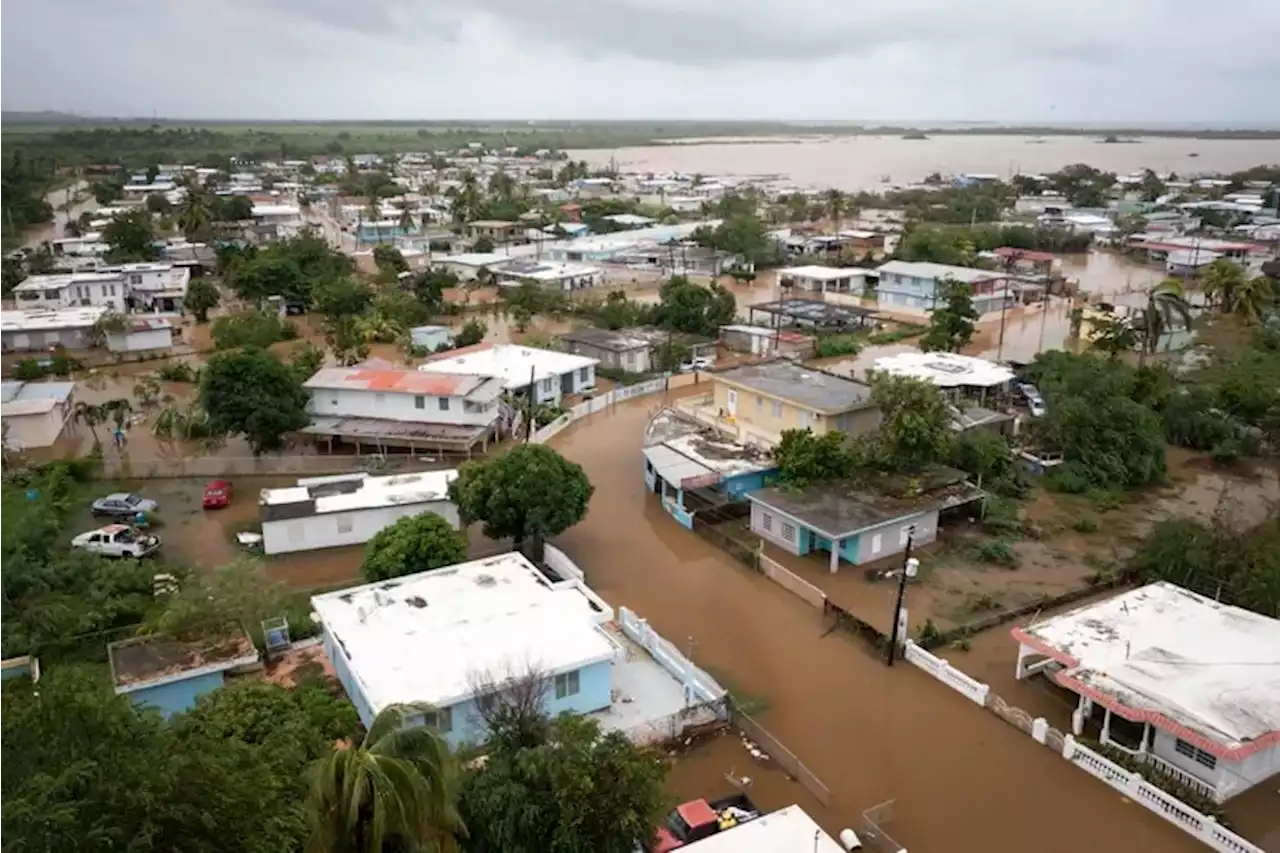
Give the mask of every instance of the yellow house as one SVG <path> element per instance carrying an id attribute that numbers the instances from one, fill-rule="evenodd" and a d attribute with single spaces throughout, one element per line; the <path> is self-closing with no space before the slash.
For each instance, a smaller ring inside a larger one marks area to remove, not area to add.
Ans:
<path id="1" fill-rule="evenodd" d="M 523 226 L 519 223 L 497 220 L 478 220 L 468 223 L 466 227 L 468 236 L 474 239 L 482 237 L 487 237 L 497 244 L 507 243 L 515 240 L 521 234 Z"/>
<path id="2" fill-rule="evenodd" d="M 787 360 L 777 360 L 710 374 L 714 387 L 712 403 L 717 420 L 726 427 L 735 427 L 740 439 L 776 444 L 782 432 L 791 429 L 809 429 L 819 435 L 834 429 L 855 436 L 873 432 L 880 424 L 880 412 L 871 399 L 871 386 Z"/>

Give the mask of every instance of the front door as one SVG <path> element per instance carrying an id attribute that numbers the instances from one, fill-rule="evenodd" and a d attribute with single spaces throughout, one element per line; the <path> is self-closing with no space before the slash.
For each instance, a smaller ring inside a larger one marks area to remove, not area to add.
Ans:
<path id="1" fill-rule="evenodd" d="M 738 392 L 734 389 L 728 389 L 727 394 L 727 402 L 728 412 L 730 417 L 736 417 L 738 398 Z"/>

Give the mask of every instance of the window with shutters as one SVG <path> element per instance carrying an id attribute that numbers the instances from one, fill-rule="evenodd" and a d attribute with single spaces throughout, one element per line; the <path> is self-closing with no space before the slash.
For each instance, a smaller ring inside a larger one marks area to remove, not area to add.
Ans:
<path id="1" fill-rule="evenodd" d="M 1180 754 L 1190 758 L 1209 769 L 1216 769 L 1216 757 L 1210 753 L 1197 747 L 1190 743 L 1181 739 L 1177 739 L 1175 743 L 1175 750 Z"/>
<path id="2" fill-rule="evenodd" d="M 796 538 L 796 529 L 794 525 L 784 522 L 782 525 L 782 538 L 788 542 L 794 542 Z"/>

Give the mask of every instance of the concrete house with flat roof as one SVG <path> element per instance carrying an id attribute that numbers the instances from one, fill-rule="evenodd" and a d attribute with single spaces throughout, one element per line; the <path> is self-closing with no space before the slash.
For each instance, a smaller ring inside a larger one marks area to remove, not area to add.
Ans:
<path id="1" fill-rule="evenodd" d="M 596 359 L 568 353 L 533 347 L 487 342 L 436 354 L 419 366 L 418 371 L 427 374 L 469 375 L 493 378 L 508 393 L 532 397 L 536 403 L 559 404 L 565 395 L 578 394 L 594 390 Z"/>
<path id="2" fill-rule="evenodd" d="M 310 600 L 323 630 L 323 646 L 339 679 L 366 727 L 389 704 L 423 702 L 435 710 L 415 722 L 436 727 L 452 746 L 481 743 L 489 736 L 479 706 L 485 693 L 509 681 L 530 678 L 548 715 L 572 713 L 594 716 L 605 730 L 620 731 L 639 743 L 677 737 L 685 726 L 707 721 L 704 705 L 724 700 L 724 690 L 626 607 L 616 611 L 585 584 L 581 570 L 549 546 L 547 568 L 542 570 L 517 551 L 317 596 Z"/>
<path id="3" fill-rule="evenodd" d="M 367 445 L 470 452 L 477 443 L 487 448 L 487 440 L 497 434 L 503 383 L 491 377 L 470 373 L 432 372 L 359 364 L 355 367 L 323 368 L 303 384 L 312 396 L 307 408 L 313 420 L 303 433 Z"/>
<path id="4" fill-rule="evenodd" d="M 751 503 L 751 530 L 767 541 L 798 557 L 814 552 L 828 552 L 830 572 L 837 572 L 841 560 L 856 565 L 873 562 L 904 551 L 910 534 L 915 545 L 925 545 L 937 539 L 939 513 L 981 499 L 982 492 L 968 483 L 964 472 L 940 466 L 917 477 L 912 485 L 888 479 L 878 483 L 829 482 L 811 485 L 801 489 L 770 487 L 746 494 Z"/>
<path id="5" fill-rule="evenodd" d="M 1167 582 L 1157 582 L 1010 630 L 1019 647 L 1015 675 L 1020 680 L 1041 673 L 1079 698 L 1071 723 L 1074 735 L 1082 735 L 1088 722 L 1101 722 L 1100 740 L 1164 771 L 1219 803 L 1280 774 L 1280 620 L 1211 599 Z"/>
<path id="6" fill-rule="evenodd" d="M 794 429 L 809 429 L 819 435 L 835 429 L 853 436 L 873 432 L 880 424 L 880 412 L 872 400 L 869 385 L 785 360 L 776 360 L 759 364 L 744 366 L 710 374 L 713 390 L 709 401 L 693 401 L 703 418 L 710 416 L 723 428 L 736 434 L 740 440 L 772 446 L 777 444 L 783 431 Z"/>
<path id="7" fill-rule="evenodd" d="M 1008 278 L 1005 274 L 972 268 L 932 263 L 899 261 L 894 260 L 877 267 L 878 280 L 876 292 L 878 307 L 883 310 L 904 313 L 927 313 L 944 303 L 946 282 L 953 281 L 969 285 L 972 291 L 973 306 L 980 316 L 993 313 L 1014 304 Z"/>
<path id="8" fill-rule="evenodd" d="M 128 695 L 135 704 L 156 708 L 165 718 L 191 709 L 199 697 L 222 686 L 229 671 L 257 666 L 260 662 L 259 653 L 247 633 L 239 629 L 225 637 L 186 642 L 158 635 L 136 637 L 109 644 L 106 648 L 115 694 Z"/>
<path id="9" fill-rule="evenodd" d="M 46 352 L 52 348 L 61 347 L 68 349 L 87 349 L 93 345 L 93 326 L 109 311 L 105 305 L 93 306 L 0 312 L 0 348 L 5 352 Z"/>
<path id="10" fill-rule="evenodd" d="M 4 421 L 3 440 L 5 449 L 18 450 L 51 446 L 57 441 L 73 414 L 75 382 L 36 382 L 4 381 L 0 387 L 0 417 Z"/>
<path id="11" fill-rule="evenodd" d="M 716 341 L 698 336 L 645 327 L 614 330 L 592 327 L 583 327 L 560 335 L 559 339 L 568 352 L 593 358 L 605 367 L 628 372 L 645 373 L 657 370 L 655 355 L 668 341 L 677 346 L 688 347 L 691 358 L 715 359 Z"/>

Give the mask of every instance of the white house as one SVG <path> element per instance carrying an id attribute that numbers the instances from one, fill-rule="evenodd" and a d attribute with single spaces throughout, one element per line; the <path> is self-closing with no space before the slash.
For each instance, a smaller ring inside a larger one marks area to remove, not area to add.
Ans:
<path id="1" fill-rule="evenodd" d="M 849 829 L 842 830 L 840 842 L 828 835 L 800 805 L 792 805 L 719 831 L 679 848 L 690 853 L 844 853 L 861 847 L 856 833 Z"/>
<path id="2" fill-rule="evenodd" d="M 446 256 L 435 263 L 464 281 L 472 281 L 480 277 L 482 270 L 490 271 L 512 260 L 511 255 L 495 253 L 464 253 Z"/>
<path id="3" fill-rule="evenodd" d="M 860 295 L 864 290 L 869 270 L 855 267 L 832 267 L 813 265 L 794 267 L 786 267 L 778 270 L 778 279 L 780 286 L 794 290 L 849 293 Z"/>
<path id="4" fill-rule="evenodd" d="M 443 353 L 418 366 L 419 371 L 432 374 L 476 375 L 500 379 L 507 392 L 527 395 L 532 385 L 535 403 L 559 404 L 564 395 L 582 393 L 596 388 L 595 368 L 599 360 L 583 356 L 530 347 L 506 344 L 481 343 L 474 346 Z"/>
<path id="5" fill-rule="evenodd" d="M 876 291 L 878 307 L 890 311 L 913 313 L 929 312 L 945 303 L 944 284 L 949 279 L 971 286 L 973 308 L 981 315 L 1000 311 L 1003 306 L 1012 305 L 1012 296 L 1007 277 L 1001 273 L 971 268 L 924 262 L 895 261 L 885 263 L 876 269 L 879 277 Z"/>
<path id="6" fill-rule="evenodd" d="M 424 373 L 410 369 L 358 365 L 353 367 L 325 368 L 313 375 L 303 386 L 312 394 L 308 409 L 313 421 L 304 433 L 377 446 L 382 445 L 467 452 L 477 443 L 485 443 L 496 432 L 501 413 L 499 400 L 504 386 L 499 380 L 481 374 L 443 371 Z"/>
<path id="7" fill-rule="evenodd" d="M 601 268 L 590 264 L 548 262 L 521 259 L 511 260 L 493 269 L 498 285 L 503 286 L 518 286 L 528 280 L 553 290 L 572 291 L 596 287 L 605 283 L 605 271 Z"/>
<path id="8" fill-rule="evenodd" d="M 422 702 L 437 710 L 419 721 L 436 727 L 453 746 L 483 742 L 488 734 L 474 697 L 510 680 L 532 676 L 545 710 L 553 716 L 565 712 L 590 714 L 607 730 L 621 731 L 636 741 L 649 742 L 679 735 L 685 725 L 708 721 L 695 706 L 724 699 L 724 690 L 625 607 L 617 612 L 583 583 L 582 571 L 553 549 L 547 548 L 548 571 L 542 571 L 521 554 L 514 552 L 312 597 L 312 607 L 323 628 L 323 647 L 365 726 L 388 704 Z M 652 658 L 645 650 L 663 650 Z"/>
<path id="9" fill-rule="evenodd" d="M 49 309 L 76 306 L 103 306 L 110 311 L 121 313 L 126 311 L 128 287 L 122 274 L 118 271 L 98 270 L 97 271 L 62 274 L 34 275 L 26 279 L 13 288 L 13 294 L 19 308 L 30 309 L 34 308 Z"/>
<path id="10" fill-rule="evenodd" d="M 169 349 L 172 345 L 173 328 L 169 320 L 161 317 L 129 316 L 125 318 L 125 328 L 119 332 L 108 332 L 105 336 L 106 347 L 110 352 L 119 353 L 148 351 Z"/>
<path id="11" fill-rule="evenodd" d="M 276 204 L 263 204 L 255 202 L 252 209 L 252 218 L 256 229 L 260 235 L 282 239 L 296 237 L 303 223 L 300 208 L 294 205 Z"/>
<path id="12" fill-rule="evenodd" d="M 1220 803 L 1280 773 L 1280 620 L 1225 604 L 1161 581 L 1011 631 L 1019 646 L 1015 677 L 1020 679 L 1042 672 L 1080 699 L 1071 720 L 1074 733 L 1079 736 L 1096 710 L 1102 710 L 1101 740 L 1166 771 Z"/>
<path id="13" fill-rule="evenodd" d="M 264 551 L 268 555 L 366 543 L 380 531 L 404 517 L 430 512 L 440 515 L 455 529 L 461 528 L 457 509 L 447 498 L 447 484 L 457 477 L 456 469 L 373 478 L 363 473 L 300 479 L 296 486 L 261 490 L 260 499 Z"/>
<path id="14" fill-rule="evenodd" d="M 69 349 L 88 349 L 92 344 L 92 328 L 109 310 L 104 306 L 91 306 L 40 310 L 8 311 L 0 313 L 0 348 L 4 352 L 44 352 L 55 347 L 63 347 Z"/>
<path id="15" fill-rule="evenodd" d="M 32 383 L 5 381 L 0 386 L 0 416 L 3 422 L 3 439 L 5 448 L 18 450 L 51 446 L 56 442 L 73 413 L 75 382 L 44 382 Z"/>
<path id="16" fill-rule="evenodd" d="M 953 353 L 939 352 L 922 352 L 913 350 L 877 358 L 871 370 L 897 376 L 905 376 L 928 382 L 943 390 L 966 388 L 996 390 L 1007 386 L 1014 381 L 1015 375 L 1010 368 L 985 359 Z"/>
<path id="17" fill-rule="evenodd" d="M 132 263 L 101 268 L 98 272 L 119 274 L 126 284 L 129 303 L 136 308 L 170 312 L 180 312 L 189 286 L 191 272 L 188 266 L 165 263 Z"/>

